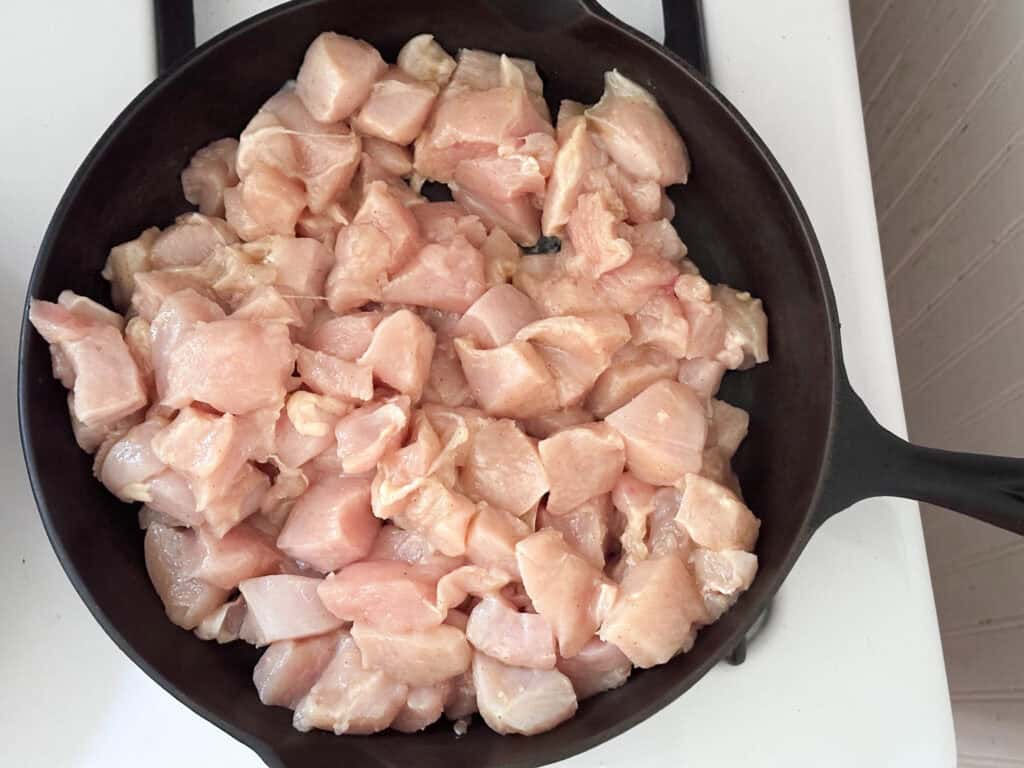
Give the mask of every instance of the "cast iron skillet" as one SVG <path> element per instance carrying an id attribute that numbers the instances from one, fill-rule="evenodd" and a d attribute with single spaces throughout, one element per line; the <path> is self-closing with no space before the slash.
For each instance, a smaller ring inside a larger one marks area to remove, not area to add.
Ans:
<path id="1" fill-rule="evenodd" d="M 847 382 L 841 357 L 838 317 L 825 266 L 807 217 L 783 173 L 759 138 L 730 104 L 677 56 L 609 17 L 591 0 L 550 0 L 529 4 L 506 0 L 305 0 L 258 15 L 203 46 L 144 91 L 104 134 L 69 185 L 45 237 L 29 287 L 29 296 L 53 300 L 63 287 L 106 302 L 109 290 L 98 274 L 110 247 L 186 209 L 177 176 L 195 150 L 218 137 L 237 135 L 260 104 L 296 73 L 306 46 L 322 30 L 335 30 L 370 40 L 391 61 L 407 38 L 429 29 L 448 48 L 485 47 L 536 60 L 553 106 L 566 96 L 590 103 L 600 96 L 603 72 L 614 67 L 651 89 L 686 139 L 693 161 L 691 182 L 675 191 L 679 231 L 701 269 L 712 279 L 750 290 L 764 300 L 770 319 L 771 363 L 727 378 L 725 398 L 751 411 L 750 435 L 735 461 L 748 501 L 764 523 L 757 549 L 761 570 L 751 589 L 721 621 L 702 631 L 692 651 L 650 671 L 637 671 L 625 687 L 585 701 L 576 717 L 546 735 L 501 738 L 478 724 L 458 742 L 445 722 L 413 737 L 390 732 L 366 738 L 293 731 L 288 710 L 261 706 L 250 678 L 258 652 L 242 644 L 225 647 L 197 641 L 169 623 L 144 571 L 142 538 L 132 509 L 115 501 L 90 474 L 91 459 L 77 448 L 69 427 L 63 389 L 51 376 L 47 344 L 23 321 L 19 397 L 23 446 L 36 499 L 55 550 L 84 601 L 115 642 L 157 682 L 201 715 L 250 746 L 273 766 L 537 766 L 581 752 L 630 728 L 683 693 L 736 645 L 782 582 L 812 533 L 825 519 L 859 499 L 881 495 L 907 496 L 946 506 L 1014 531 L 1024 532 L 1024 461 L 916 448 L 880 428 Z"/>

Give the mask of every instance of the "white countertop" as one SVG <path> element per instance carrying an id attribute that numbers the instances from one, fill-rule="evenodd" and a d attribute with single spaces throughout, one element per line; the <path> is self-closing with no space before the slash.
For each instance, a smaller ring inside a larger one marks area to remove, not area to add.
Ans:
<path id="1" fill-rule="evenodd" d="M 0 61 L 10 75 L 3 83 L 4 120 L 0 121 L 0 158 L 6 183 L 0 189 L 0 300 L 5 321 L 0 332 L 0 370 L 6 394 L 0 425 L 8 438 L 0 462 L 0 475 L 7 500 L 0 546 L 0 626 L 0 742 L 5 765 L 89 768 L 262 765 L 256 755 L 176 702 L 124 657 L 87 613 L 55 560 L 33 505 L 16 436 L 15 387 L 18 325 L 27 278 L 47 221 L 74 169 L 109 122 L 155 72 L 149 0 L 0 4 Z M 780 593 L 770 622 L 741 667 L 719 666 L 675 703 L 621 737 L 560 765 L 582 768 L 613 766 L 911 766 L 949 768 L 955 765 L 953 728 L 919 518 L 912 502 L 875 499 L 834 518 L 815 536 Z M 711 67 L 716 85 L 742 110 L 785 167 L 810 215 L 829 265 L 840 311 L 847 364 L 853 384 L 885 425 L 902 433 L 904 426 L 872 200 L 848 10 L 845 0 L 704 0 Z M 198 0 L 197 29 L 201 41 L 244 16 L 274 4 L 265 0 Z M 661 35 L 659 0 L 606 0 L 610 10 L 656 37 Z"/>

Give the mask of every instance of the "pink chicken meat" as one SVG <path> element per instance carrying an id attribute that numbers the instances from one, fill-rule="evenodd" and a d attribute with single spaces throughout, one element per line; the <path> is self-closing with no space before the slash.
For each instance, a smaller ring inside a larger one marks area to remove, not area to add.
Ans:
<path id="1" fill-rule="evenodd" d="M 703 279 L 672 222 L 691 168 L 684 139 L 652 94 L 624 73 L 608 72 L 597 104 L 562 101 L 554 124 L 536 63 L 474 48 L 450 54 L 429 34 L 415 36 L 390 63 L 368 42 L 327 30 L 311 41 L 295 77 L 265 101 L 240 134 L 198 147 L 179 179 L 191 211 L 111 248 L 104 270 L 112 305 L 68 291 L 30 304 L 29 319 L 50 348 L 54 376 L 67 390 L 71 435 L 93 458 L 94 474 L 119 502 L 139 504 L 146 570 L 169 621 L 193 634 L 180 642 L 248 643 L 264 649 L 252 677 L 261 702 L 292 710 L 294 728 L 355 735 L 421 731 L 440 720 L 522 736 L 542 733 L 573 717 L 580 701 L 626 684 L 634 667 L 654 667 L 690 650 L 701 628 L 728 612 L 756 577 L 759 524 L 730 465 L 752 425 L 747 411 L 718 397 L 724 374 L 769 360 L 766 308 L 749 292 Z M 446 185 L 452 199 L 438 202 L 427 181 Z"/>

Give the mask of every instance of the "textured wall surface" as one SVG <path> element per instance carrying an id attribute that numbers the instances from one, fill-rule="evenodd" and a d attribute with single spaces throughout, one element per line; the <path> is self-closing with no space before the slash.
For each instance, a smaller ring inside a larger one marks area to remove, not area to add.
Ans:
<path id="1" fill-rule="evenodd" d="M 939 447 L 1024 456 L 1024 182 L 1024 3 L 1020 0 L 851 0 L 864 114 L 892 320 L 910 436 L 916 441 Z M 1024 766 L 1024 539 L 939 509 L 924 507 L 923 516 L 962 766 Z"/>

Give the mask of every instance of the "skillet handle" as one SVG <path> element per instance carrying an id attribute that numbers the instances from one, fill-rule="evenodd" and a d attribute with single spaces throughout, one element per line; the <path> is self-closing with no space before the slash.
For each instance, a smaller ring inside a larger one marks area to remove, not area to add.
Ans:
<path id="1" fill-rule="evenodd" d="M 857 501 L 876 496 L 896 496 L 935 504 L 1019 534 L 1024 534 L 1024 459 L 946 451 L 913 445 L 881 427 L 849 384 L 844 373 L 840 384 L 833 444 L 825 488 L 816 520 L 818 524 Z"/>
<path id="2" fill-rule="evenodd" d="M 702 0 L 662 0 L 662 6 L 664 26 L 664 46 L 705 75 L 710 77 L 705 45 Z"/>
<path id="3" fill-rule="evenodd" d="M 154 22 L 156 41 L 157 68 L 159 76 L 163 74 L 181 59 L 195 48 L 194 0 L 153 0 Z"/>

